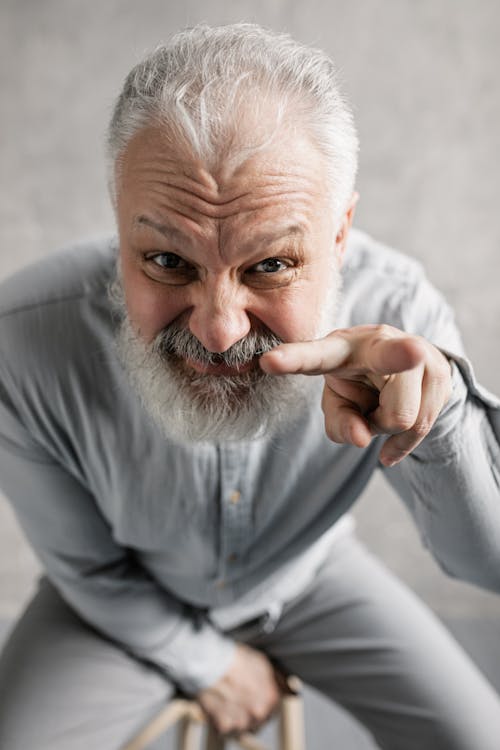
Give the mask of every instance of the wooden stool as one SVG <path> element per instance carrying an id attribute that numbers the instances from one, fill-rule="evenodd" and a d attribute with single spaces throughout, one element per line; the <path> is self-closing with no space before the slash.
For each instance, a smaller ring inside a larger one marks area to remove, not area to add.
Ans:
<path id="1" fill-rule="evenodd" d="M 207 723 L 206 717 L 198 704 L 192 700 L 177 697 L 162 709 L 122 750 L 146 750 L 149 744 L 157 738 L 170 727 L 178 723 L 178 750 L 197 750 L 199 746 L 199 737 L 201 726 Z M 289 684 L 293 685 L 294 693 L 283 696 L 278 709 L 279 725 L 279 750 L 305 750 L 305 741 L 302 697 L 298 691 L 301 682 L 296 678 L 289 678 Z M 224 738 L 208 723 L 205 750 L 223 750 L 227 741 L 235 742 L 245 750 L 269 750 L 268 746 L 264 744 L 252 734 L 247 733 L 236 737 Z"/>

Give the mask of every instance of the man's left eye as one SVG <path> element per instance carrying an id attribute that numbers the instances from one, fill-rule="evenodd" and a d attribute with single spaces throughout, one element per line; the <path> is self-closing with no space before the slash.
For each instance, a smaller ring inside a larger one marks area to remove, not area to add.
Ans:
<path id="1" fill-rule="evenodd" d="M 254 265 L 251 270 L 255 272 L 262 273 L 275 273 L 280 271 L 285 270 L 289 267 L 286 263 L 281 260 L 277 258 L 267 258 Z"/>

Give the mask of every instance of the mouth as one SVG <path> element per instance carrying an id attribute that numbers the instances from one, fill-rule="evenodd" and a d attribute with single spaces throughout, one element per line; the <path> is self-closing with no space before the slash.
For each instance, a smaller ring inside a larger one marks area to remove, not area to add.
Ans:
<path id="1" fill-rule="evenodd" d="M 212 375 L 230 377 L 237 376 L 248 372 L 257 366 L 257 359 L 255 356 L 254 358 L 240 366 L 232 367 L 224 363 L 203 363 L 197 360 L 191 359 L 185 359 L 183 364 L 200 374 L 207 375 Z"/>

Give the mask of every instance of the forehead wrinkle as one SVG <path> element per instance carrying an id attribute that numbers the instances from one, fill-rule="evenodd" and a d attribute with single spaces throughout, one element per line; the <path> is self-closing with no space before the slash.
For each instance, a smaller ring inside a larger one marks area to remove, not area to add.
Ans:
<path id="1" fill-rule="evenodd" d="M 297 190 L 292 190 L 262 194 L 246 193 L 222 204 L 216 205 L 206 202 L 189 194 L 163 190 L 156 185 L 151 185 L 148 192 L 150 197 L 154 197 L 157 201 L 158 209 L 171 210 L 193 221 L 203 221 L 207 219 L 226 219 L 245 214 L 277 205 L 275 198 L 295 204 L 295 211 L 299 210 L 303 211 L 305 206 L 311 206 L 317 200 L 313 194 Z"/>
<path id="2" fill-rule="evenodd" d="M 175 209 L 167 203 L 158 200 L 154 205 L 148 204 L 136 212 L 132 219 L 131 226 L 132 231 L 139 230 L 143 227 L 148 231 L 157 231 L 176 244 L 182 246 L 187 243 L 192 246 L 197 243 L 214 242 L 214 224 L 213 220 L 209 222 L 205 221 L 202 224 L 191 216 Z"/>
<path id="3" fill-rule="evenodd" d="M 212 198 L 206 198 L 195 193 L 187 188 L 186 188 L 159 180 L 151 182 L 155 185 L 159 185 L 162 189 L 165 187 L 172 190 L 176 193 L 184 194 L 189 199 L 202 203 L 206 203 L 213 206 L 215 211 L 219 207 L 223 208 L 234 202 L 245 198 L 251 194 L 251 191 L 243 192 L 232 198 L 225 200 L 216 200 Z"/>
<path id="4" fill-rule="evenodd" d="M 139 175 L 143 173 L 155 174 L 158 173 L 162 175 L 176 179 L 182 183 L 193 183 L 198 185 L 202 190 L 216 192 L 218 191 L 218 186 L 216 181 L 209 171 L 205 169 L 202 165 L 191 161 L 184 161 L 156 153 L 154 158 L 144 155 L 143 149 L 140 153 L 140 159 L 135 158 L 135 154 L 132 152 L 129 159 L 125 158 L 124 173 L 135 173 Z"/>
<path id="5" fill-rule="evenodd" d="M 264 248 L 279 242 L 287 241 L 289 249 L 294 248 L 295 252 L 299 252 L 305 243 L 309 243 L 308 237 L 312 235 L 312 226 L 311 217 L 303 206 L 288 216 L 284 215 L 272 218 L 272 214 L 261 215 L 257 212 L 252 212 L 248 215 L 240 214 L 232 221 L 220 221 L 222 236 L 221 255 L 235 257 L 242 256 L 244 260 L 264 252 Z"/>
<path id="6" fill-rule="evenodd" d="M 306 189 L 314 187 L 314 181 L 308 174 L 308 170 L 300 165 L 294 165 L 282 171 L 273 171 L 261 170 L 246 173 L 244 178 L 235 174 L 219 182 L 210 173 L 200 168 L 194 176 L 185 170 L 182 165 L 173 160 L 164 160 L 173 167 L 161 168 L 161 160 L 154 161 L 142 161 L 138 164 L 133 162 L 127 171 L 127 177 L 136 176 L 145 184 L 152 183 L 158 184 L 162 188 L 176 190 L 194 198 L 216 206 L 224 206 L 250 194 L 254 192 L 269 194 L 282 191 L 286 192 L 286 186 L 291 183 Z M 254 184 L 253 191 L 249 191 L 246 184 L 249 177 Z"/>
<path id="7" fill-rule="evenodd" d="M 139 188 L 139 192 L 160 198 L 162 203 L 180 207 L 181 209 L 190 209 L 194 215 L 198 213 L 208 218 L 217 218 L 231 215 L 240 211 L 240 203 L 252 195 L 252 191 L 245 190 L 227 199 L 217 199 L 212 195 L 208 195 L 206 191 L 195 192 L 192 188 L 159 178 L 157 179 L 149 172 L 146 179 L 142 178 L 142 188 Z"/>
<path id="8" fill-rule="evenodd" d="M 143 165 L 130 173 L 134 176 L 136 176 L 146 185 L 150 183 L 157 184 L 167 189 L 175 189 L 190 195 L 198 196 L 205 200 L 216 202 L 217 198 L 214 195 L 214 188 L 218 193 L 218 189 L 213 186 L 208 186 L 178 171 L 167 172 L 161 169 L 155 164 L 154 167 L 149 168 Z"/>
<path id="9" fill-rule="evenodd" d="M 217 165 L 209 166 L 198 160 L 189 152 L 174 147 L 170 139 L 161 128 L 151 127 L 140 132 L 130 141 L 124 160 L 122 175 L 132 183 L 139 181 L 146 185 L 150 182 L 156 182 L 160 190 L 177 191 L 177 198 L 185 197 L 189 201 L 194 201 L 201 214 L 215 218 L 231 214 L 232 204 L 241 200 L 242 196 L 249 196 L 249 185 L 254 194 L 266 196 L 281 192 L 286 193 L 290 186 L 313 194 L 318 192 L 318 169 L 310 169 L 318 160 L 317 150 L 311 148 L 308 138 L 293 138 L 288 145 L 288 138 L 270 150 L 250 156 L 234 166 L 227 159 Z M 317 165 L 321 173 L 321 161 Z"/>
<path id="10" fill-rule="evenodd" d="M 259 208 L 268 209 L 273 213 L 274 207 L 263 200 L 263 206 L 254 204 L 250 210 L 247 204 L 244 210 L 236 210 L 217 217 L 203 215 L 195 211 L 189 211 L 184 203 L 178 206 L 170 200 L 165 200 L 164 194 L 160 192 L 158 201 L 153 210 L 152 216 L 158 225 L 168 224 L 168 216 L 177 217 L 186 225 L 186 230 L 180 230 L 182 240 L 188 239 L 191 245 L 193 242 L 210 243 L 221 260 L 233 255 L 232 248 L 239 247 L 242 254 L 248 254 L 252 249 L 256 249 L 265 242 L 272 242 L 292 236 L 295 244 L 311 231 L 310 205 L 312 201 L 308 194 L 306 202 L 295 203 L 293 215 L 270 218 L 263 214 L 259 218 Z"/>

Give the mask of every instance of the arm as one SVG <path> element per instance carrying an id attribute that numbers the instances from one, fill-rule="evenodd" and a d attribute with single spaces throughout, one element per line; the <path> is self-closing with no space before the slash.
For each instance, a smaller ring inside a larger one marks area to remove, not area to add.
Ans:
<path id="1" fill-rule="evenodd" d="M 434 428 L 417 449 L 398 465 L 384 471 L 387 478 L 408 507 L 418 526 L 423 543 L 431 552 L 444 571 L 450 575 L 500 593 L 500 451 L 497 439 L 488 418 L 488 407 L 472 395 L 457 368 L 455 372 L 453 398 L 438 420 Z"/>
<path id="2" fill-rule="evenodd" d="M 462 343 L 451 311 L 442 298 L 429 283 L 423 280 L 417 286 L 402 318 L 402 324 L 412 329 L 416 326 L 453 360 L 452 395 L 428 435 L 406 459 L 392 468 L 384 468 L 385 476 L 406 504 L 417 524 L 423 543 L 431 552 L 444 571 L 450 575 L 500 593 L 500 401 L 477 384 L 470 364 L 464 356 Z M 426 319 L 414 323 L 412 311 L 427 310 Z"/>
<path id="3" fill-rule="evenodd" d="M 335 331 L 319 341 L 282 345 L 261 357 L 261 366 L 268 372 L 276 374 L 290 373 L 323 374 L 325 379 L 323 406 L 327 434 L 333 441 L 366 447 L 375 435 L 389 435 L 381 449 L 380 460 L 389 479 L 408 506 L 417 523 L 423 539 L 441 565 L 449 574 L 500 592 L 500 402 L 475 385 L 470 375 L 470 367 L 461 356 L 462 346 L 450 311 L 439 294 L 421 277 L 392 322 L 399 328 L 387 325 L 361 326 Z M 462 377 L 455 363 L 451 368 L 443 352 L 458 363 L 466 378 Z"/>
<path id="4" fill-rule="evenodd" d="M 110 529 L 91 496 L 81 485 L 32 440 L 18 419 L 0 384 L 0 486 L 11 501 L 19 522 L 51 580 L 71 607 L 86 621 L 132 654 L 157 666 L 186 692 L 195 693 L 216 682 L 227 670 L 234 656 L 234 643 L 215 630 L 206 620 L 196 621 L 186 608 L 153 580 L 137 563 L 131 554 L 114 542 Z"/>
<path id="5" fill-rule="evenodd" d="M 269 717 L 287 686 L 264 653 L 234 642 L 219 632 L 205 619 L 195 619 L 182 604 L 156 583 L 127 551 L 114 542 L 110 529 L 90 494 L 33 441 L 6 405 L 6 397 L 0 404 L 0 485 L 11 500 L 19 522 L 50 578 L 68 604 L 88 623 L 119 644 L 128 652 L 158 667 L 185 692 L 193 694 L 220 732 L 254 730 Z"/>

